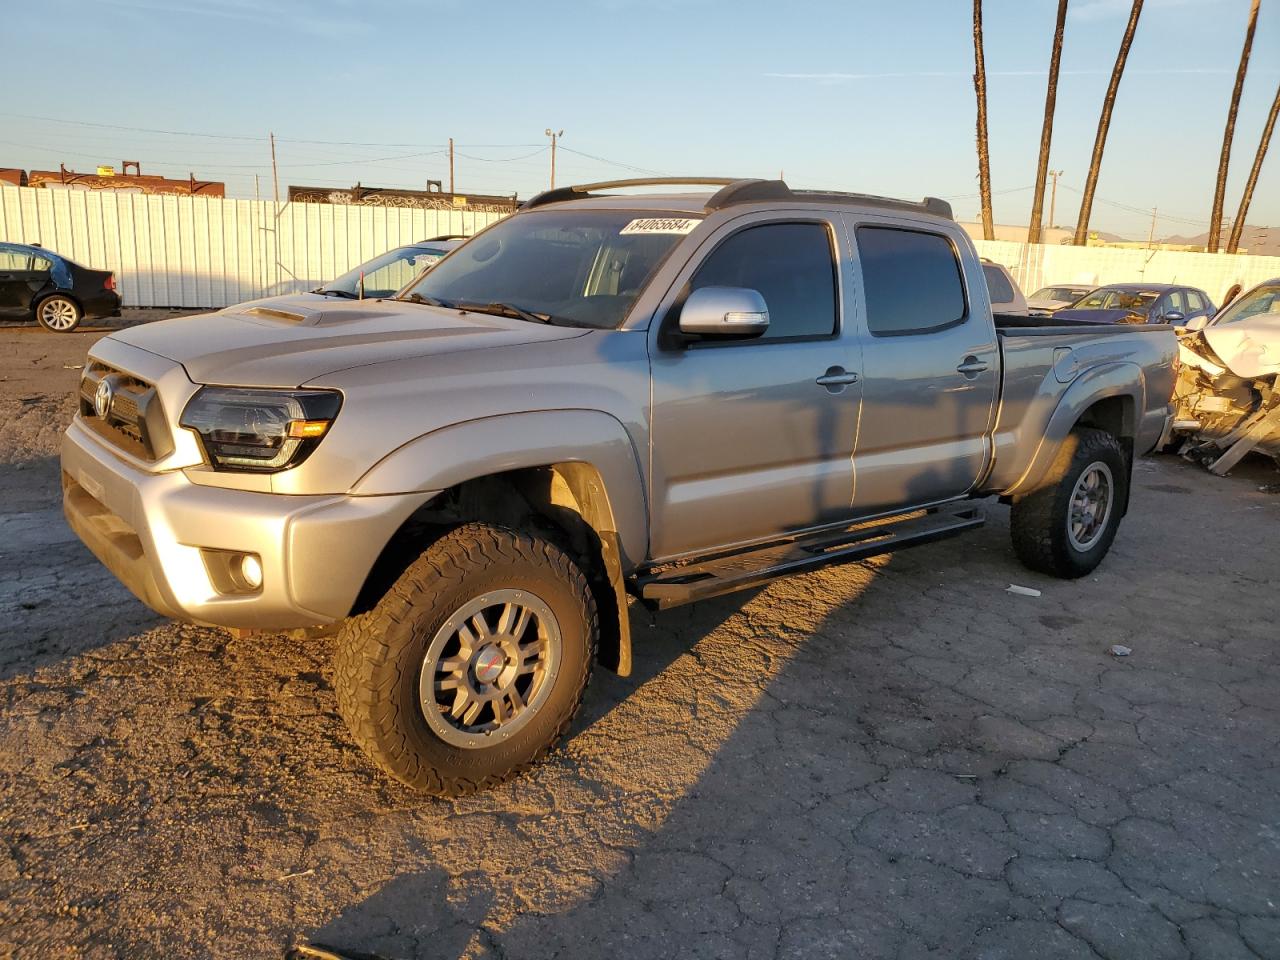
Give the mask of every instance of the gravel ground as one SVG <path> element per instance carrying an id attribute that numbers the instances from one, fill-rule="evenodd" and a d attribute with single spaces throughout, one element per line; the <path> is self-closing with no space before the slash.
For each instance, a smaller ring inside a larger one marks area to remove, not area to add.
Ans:
<path id="1" fill-rule="evenodd" d="M 1023 571 L 1008 550 L 1008 511 L 993 504 L 987 528 L 963 539 L 826 571 L 656 616 L 635 608 L 636 676 L 596 675 L 572 735 L 539 770 L 488 794 L 453 802 L 419 798 L 371 769 L 336 718 L 326 643 L 250 638 L 160 620 L 131 598 L 70 535 L 59 517 L 55 448 L 84 351 L 95 335 L 0 330 L 0 623 L 0 954 L 27 957 L 278 957 L 300 940 L 383 957 L 729 957 L 1280 958 L 1280 656 L 1277 652 L 1275 546 L 1280 497 L 1260 490 L 1276 473 L 1257 462 L 1222 480 L 1170 458 L 1140 462 L 1132 508 L 1111 556 L 1092 578 L 1062 583 Z M 1043 590 L 1040 598 L 1008 594 L 1010 582 Z M 1134 649 L 1124 660 L 1107 654 L 1114 642 Z"/>

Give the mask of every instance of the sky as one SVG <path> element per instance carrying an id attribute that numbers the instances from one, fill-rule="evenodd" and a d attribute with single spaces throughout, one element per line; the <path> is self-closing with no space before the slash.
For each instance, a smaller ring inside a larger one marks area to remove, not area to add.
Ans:
<path id="1" fill-rule="evenodd" d="M 455 138 L 458 191 L 531 194 L 546 187 L 551 163 L 546 129 L 564 130 L 557 161 L 559 183 L 648 175 L 784 176 L 790 184 L 907 197 L 944 196 L 964 220 L 978 215 L 971 5 L 967 0 L 529 0 L 65 0 L 57 5 L 57 70 L 49 70 L 49 12 L 39 4 L 14 4 L 6 13 L 6 76 L 39 78 L 24 95 L 0 103 L 0 166 L 91 171 L 98 164 L 139 159 L 144 172 L 225 181 L 232 196 L 271 195 L 270 131 L 276 135 L 280 184 L 414 187 L 449 178 L 444 144 Z M 1208 226 L 1221 141 L 1250 0 L 1146 0 L 1114 114 L 1090 226 L 1145 240 L 1156 207 L 1157 236 L 1200 233 Z M 984 18 L 994 212 L 998 223 L 1026 224 L 1034 182 L 1056 0 L 985 0 Z M 1055 223 L 1074 226 L 1101 105 L 1131 0 L 1070 0 L 1050 167 L 1062 170 Z M 1233 216 L 1280 76 L 1280 0 L 1264 0 L 1237 124 L 1225 212 Z M 1280 138 L 1276 134 L 1252 204 L 1249 223 L 1280 226 Z"/>

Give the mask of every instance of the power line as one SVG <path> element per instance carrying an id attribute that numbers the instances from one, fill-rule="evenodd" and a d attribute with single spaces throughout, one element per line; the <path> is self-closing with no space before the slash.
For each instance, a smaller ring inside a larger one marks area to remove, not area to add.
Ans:
<path id="1" fill-rule="evenodd" d="M 626 163 L 598 156 L 570 148 L 560 144 L 557 149 L 602 163 L 636 172 L 657 176 L 665 175 L 663 172 Z"/>
<path id="2" fill-rule="evenodd" d="M 269 137 L 238 134 L 234 135 L 130 126 L 89 121 L 66 119 L 6 112 L 0 112 L 0 116 L 82 127 L 91 127 L 129 132 L 226 140 L 244 141 L 266 144 Z M 446 149 L 448 143 L 406 143 L 343 141 L 285 138 L 277 138 L 278 143 L 350 146 Z M 507 143 L 503 144 L 461 144 L 474 149 L 495 148 L 515 148 L 539 146 L 533 143 Z"/>
<path id="3" fill-rule="evenodd" d="M 480 157 L 459 152 L 455 155 L 471 160 L 483 162 L 494 162 L 498 163 L 511 162 L 523 160 L 545 153 L 549 148 L 547 145 L 542 147 L 529 153 L 514 157 L 500 158 L 490 158 Z"/>

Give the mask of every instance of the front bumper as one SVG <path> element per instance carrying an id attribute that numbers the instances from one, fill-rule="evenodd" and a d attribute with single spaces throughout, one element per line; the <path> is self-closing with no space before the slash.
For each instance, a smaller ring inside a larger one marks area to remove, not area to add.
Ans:
<path id="1" fill-rule="evenodd" d="M 77 419 L 64 436 L 62 448 L 64 511 L 72 529 L 107 568 L 144 603 L 163 615 L 227 627 L 280 630 L 333 623 L 347 617 L 376 559 L 393 534 L 414 511 L 433 496 L 432 492 L 378 496 L 292 496 L 207 486 L 191 482 L 181 469 L 149 474 L 115 453 Z M 218 558 L 235 553 L 256 553 L 263 569 L 262 586 L 254 592 L 239 591 L 218 575 Z"/>

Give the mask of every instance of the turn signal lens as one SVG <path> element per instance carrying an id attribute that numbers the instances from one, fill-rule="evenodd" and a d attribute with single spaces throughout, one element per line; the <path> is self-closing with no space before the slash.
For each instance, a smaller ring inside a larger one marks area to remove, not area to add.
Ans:
<path id="1" fill-rule="evenodd" d="M 295 438 L 321 438 L 327 430 L 331 421 L 325 420 L 294 420 L 289 422 L 287 436 Z"/>

